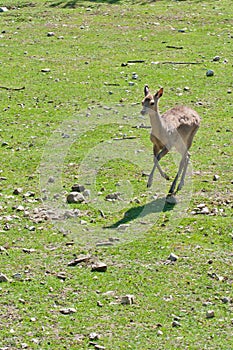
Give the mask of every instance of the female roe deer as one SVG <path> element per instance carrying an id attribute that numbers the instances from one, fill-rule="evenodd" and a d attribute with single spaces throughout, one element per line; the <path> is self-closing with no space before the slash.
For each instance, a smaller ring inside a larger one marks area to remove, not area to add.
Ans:
<path id="1" fill-rule="evenodd" d="M 156 168 L 157 167 L 162 177 L 168 180 L 169 178 L 162 170 L 159 163 L 159 160 L 168 153 L 173 146 L 175 147 L 182 157 L 180 162 L 178 171 L 169 191 L 166 199 L 168 202 L 175 203 L 176 201 L 173 196 L 183 187 L 186 173 L 190 157 L 189 150 L 192 144 L 193 138 L 199 128 L 200 122 L 200 118 L 197 112 L 186 106 L 177 106 L 169 110 L 162 115 L 160 115 L 158 108 L 158 103 L 159 99 L 163 94 L 163 88 L 160 88 L 153 96 L 149 90 L 147 84 L 144 88 L 144 92 L 145 96 L 142 102 L 143 107 L 141 113 L 142 115 L 149 114 L 151 126 L 152 128 L 150 138 L 153 144 L 154 161 L 154 165 L 148 180 L 147 187 L 151 187 L 153 179 L 153 175 Z M 176 184 L 181 174 L 181 179 L 176 189 Z"/>

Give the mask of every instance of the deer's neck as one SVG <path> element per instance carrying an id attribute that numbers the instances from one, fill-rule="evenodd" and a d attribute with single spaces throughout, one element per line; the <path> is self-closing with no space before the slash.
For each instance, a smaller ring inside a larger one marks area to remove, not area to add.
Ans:
<path id="1" fill-rule="evenodd" d="M 152 129 L 152 134 L 158 138 L 160 137 L 163 132 L 163 125 L 161 117 L 157 108 L 156 109 L 149 112 L 150 121 Z"/>

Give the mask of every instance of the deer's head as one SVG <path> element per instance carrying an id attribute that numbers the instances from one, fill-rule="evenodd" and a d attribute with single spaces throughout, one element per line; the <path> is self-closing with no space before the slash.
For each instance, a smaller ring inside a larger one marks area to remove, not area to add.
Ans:
<path id="1" fill-rule="evenodd" d="M 163 88 L 160 88 L 154 95 L 150 93 L 150 91 L 148 85 L 145 85 L 144 90 L 144 94 L 145 96 L 143 100 L 142 101 L 142 107 L 143 107 L 140 114 L 145 115 L 151 111 L 151 110 L 156 111 L 157 111 L 157 107 L 159 98 L 163 95 Z"/>

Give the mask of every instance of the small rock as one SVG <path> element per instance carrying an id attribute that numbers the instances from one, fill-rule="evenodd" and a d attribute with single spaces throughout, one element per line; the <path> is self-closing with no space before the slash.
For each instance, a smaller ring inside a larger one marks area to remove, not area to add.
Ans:
<path id="1" fill-rule="evenodd" d="M 64 281 L 67 277 L 65 273 L 63 272 L 61 272 L 57 274 L 57 278 Z"/>
<path id="2" fill-rule="evenodd" d="M 9 280 L 4 274 L 0 273 L 0 282 L 8 282 Z"/>
<path id="3" fill-rule="evenodd" d="M 93 264 L 91 270 L 93 272 L 106 272 L 107 268 L 107 265 L 106 264 L 101 262 L 96 262 L 98 263 Z"/>
<path id="4" fill-rule="evenodd" d="M 105 350 L 105 347 L 97 344 L 96 343 L 94 349 L 97 350 Z"/>
<path id="5" fill-rule="evenodd" d="M 214 62 L 220 61 L 220 56 L 215 56 L 213 59 Z"/>
<path id="6" fill-rule="evenodd" d="M 89 255 L 85 256 L 82 256 L 75 259 L 68 263 L 68 266 L 75 266 L 83 262 L 88 262 L 90 260 L 91 256 Z"/>
<path id="7" fill-rule="evenodd" d="M 17 188 L 13 191 L 13 195 L 18 195 L 22 193 L 23 189 L 21 188 Z"/>
<path id="8" fill-rule="evenodd" d="M 214 75 L 214 71 L 209 69 L 208 71 L 207 69 L 206 76 L 209 77 Z"/>
<path id="9" fill-rule="evenodd" d="M 71 313 L 75 313 L 78 311 L 74 308 L 62 308 L 64 309 L 60 309 L 60 313 L 66 315 L 73 314 Z"/>
<path id="10" fill-rule="evenodd" d="M 50 176 L 48 180 L 48 183 L 54 183 L 55 182 L 55 178 L 52 176 Z"/>
<path id="11" fill-rule="evenodd" d="M 87 221 L 85 220 L 80 220 L 80 225 L 87 225 Z"/>
<path id="12" fill-rule="evenodd" d="M 134 295 L 126 295 L 122 297 L 121 300 L 121 304 L 124 305 L 130 305 L 134 304 L 135 299 Z"/>
<path id="13" fill-rule="evenodd" d="M 67 197 L 67 202 L 71 204 L 72 203 L 83 203 L 81 202 L 85 201 L 85 199 L 83 195 L 79 192 L 71 192 Z"/>
<path id="14" fill-rule="evenodd" d="M 228 297 L 223 297 L 222 300 L 223 303 L 226 304 L 230 302 L 230 298 Z"/>
<path id="15" fill-rule="evenodd" d="M 16 207 L 15 210 L 20 212 L 25 210 L 25 208 L 21 205 L 20 205 Z"/>
<path id="16" fill-rule="evenodd" d="M 129 82 L 129 86 L 134 86 L 136 84 L 133 82 Z"/>
<path id="17" fill-rule="evenodd" d="M 48 32 L 47 35 L 49 37 L 55 36 L 55 33 L 53 32 Z"/>
<path id="18" fill-rule="evenodd" d="M 178 256 L 172 253 L 171 253 L 168 258 L 168 260 L 173 261 L 174 262 L 178 260 Z"/>
<path id="19" fill-rule="evenodd" d="M 49 68 L 44 68 L 40 70 L 42 71 L 40 72 L 47 73 L 48 73 L 52 70 Z"/>
<path id="20" fill-rule="evenodd" d="M 111 201 L 120 200 L 119 193 L 117 192 L 113 193 L 111 193 L 107 195 L 106 195 L 105 199 L 108 201 Z"/>
<path id="21" fill-rule="evenodd" d="M 217 181 L 220 177 L 220 176 L 215 174 L 213 177 L 213 181 Z"/>
<path id="22" fill-rule="evenodd" d="M 163 335 L 163 332 L 160 330 L 158 330 L 157 335 L 159 336 Z"/>
<path id="23" fill-rule="evenodd" d="M 202 209 L 200 213 L 206 215 L 210 213 L 209 209 L 207 208 L 209 207 L 206 207 L 202 208 Z"/>
<path id="24" fill-rule="evenodd" d="M 132 74 L 132 79 L 138 80 L 136 79 L 138 79 L 138 75 L 135 73 Z"/>
<path id="25" fill-rule="evenodd" d="M 96 247 L 97 247 L 100 246 L 98 247 L 103 246 L 113 246 L 113 242 L 107 241 L 105 242 L 100 242 L 96 243 Z"/>
<path id="26" fill-rule="evenodd" d="M 6 7 L 0 7 L 0 12 L 7 12 L 8 10 L 8 8 Z"/>
<path id="27" fill-rule="evenodd" d="M 100 335 L 94 332 L 92 333 L 90 333 L 89 338 L 91 340 L 96 340 L 100 339 Z"/>
<path id="28" fill-rule="evenodd" d="M 215 315 L 214 311 L 212 310 L 208 310 L 206 313 L 206 318 L 213 318 Z"/>
<path id="29" fill-rule="evenodd" d="M 21 280 L 22 278 L 22 274 L 20 273 L 15 273 L 12 277 L 17 280 Z"/>
<path id="30" fill-rule="evenodd" d="M 72 192 L 80 192 L 81 193 L 85 191 L 85 186 L 83 185 L 78 184 L 74 184 L 72 187 Z"/>
<path id="31" fill-rule="evenodd" d="M 178 321 L 174 320 L 172 323 L 172 327 L 180 327 L 181 325 Z"/>

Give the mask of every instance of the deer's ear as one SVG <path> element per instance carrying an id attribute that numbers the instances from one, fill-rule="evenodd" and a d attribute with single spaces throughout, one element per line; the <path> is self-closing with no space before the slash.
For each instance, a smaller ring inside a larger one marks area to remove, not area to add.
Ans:
<path id="1" fill-rule="evenodd" d="M 163 88 L 161 88 L 156 92 L 155 97 L 160 98 L 163 94 Z"/>
<path id="2" fill-rule="evenodd" d="M 146 97 L 149 93 L 149 89 L 148 85 L 145 85 L 144 89 L 144 93 Z"/>

